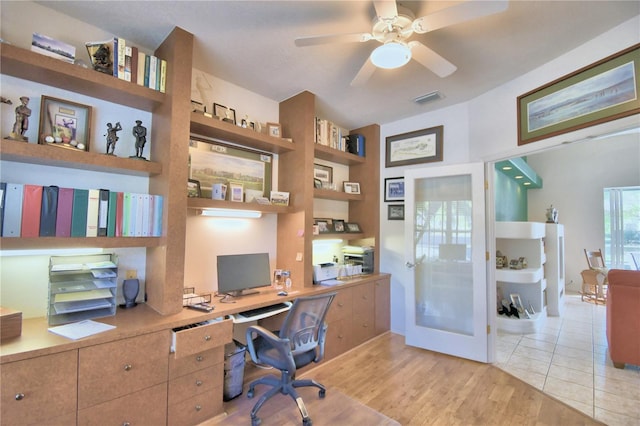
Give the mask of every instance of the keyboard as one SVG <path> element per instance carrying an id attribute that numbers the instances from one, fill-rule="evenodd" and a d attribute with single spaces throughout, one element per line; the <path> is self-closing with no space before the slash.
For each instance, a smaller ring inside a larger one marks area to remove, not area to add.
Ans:
<path id="1" fill-rule="evenodd" d="M 283 302 L 279 303 L 241 312 L 237 314 L 231 316 L 235 324 L 236 323 L 242 323 L 251 321 L 255 321 L 261 319 L 278 314 L 279 313 L 288 311 L 293 304 L 290 302 Z"/>

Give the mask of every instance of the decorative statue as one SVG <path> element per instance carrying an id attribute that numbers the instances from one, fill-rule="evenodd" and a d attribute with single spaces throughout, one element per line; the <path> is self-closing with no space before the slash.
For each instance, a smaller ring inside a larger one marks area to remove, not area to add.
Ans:
<path id="1" fill-rule="evenodd" d="M 546 217 L 547 219 L 546 223 L 558 223 L 558 213 L 557 209 L 552 206 L 554 205 L 551 205 L 546 211 Z"/>
<path id="2" fill-rule="evenodd" d="M 27 141 L 28 143 L 28 138 L 24 136 L 26 131 L 28 130 L 29 122 L 29 118 L 31 114 L 31 109 L 27 106 L 29 102 L 29 97 L 24 96 L 20 98 L 21 104 L 15 110 L 15 114 L 16 118 L 11 135 L 7 138 L 15 140 Z"/>
<path id="3" fill-rule="evenodd" d="M 136 155 L 132 158 L 137 158 L 145 160 L 147 159 L 143 155 L 143 150 L 146 143 L 146 139 L 147 131 L 146 127 L 142 126 L 142 120 L 136 120 L 136 126 L 133 126 L 132 133 L 135 137 L 135 141 Z"/>
<path id="4" fill-rule="evenodd" d="M 107 128 L 108 126 L 107 132 L 105 135 L 107 139 L 106 154 L 109 155 L 115 155 L 114 153 L 116 142 L 120 139 L 117 135 L 118 130 L 119 131 L 123 129 L 118 121 L 114 128 L 111 123 L 107 123 Z"/>
<path id="5" fill-rule="evenodd" d="M 113 74 L 113 64 L 111 58 L 110 50 L 109 45 L 101 44 L 93 55 L 93 66 L 94 70 L 104 73 L 109 74 Z"/>

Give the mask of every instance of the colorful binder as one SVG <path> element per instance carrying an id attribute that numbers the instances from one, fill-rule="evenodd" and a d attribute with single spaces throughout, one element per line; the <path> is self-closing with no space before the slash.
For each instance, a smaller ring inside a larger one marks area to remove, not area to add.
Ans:
<path id="1" fill-rule="evenodd" d="M 117 208 L 117 203 L 118 193 L 114 191 L 110 191 L 109 194 L 108 208 L 107 221 L 107 237 L 116 237 L 116 230 Z"/>
<path id="2" fill-rule="evenodd" d="M 24 186 L 23 184 L 7 183 L 6 187 L 3 230 L 2 237 L 20 237 L 21 235 L 22 212 L 23 202 Z"/>
<path id="3" fill-rule="evenodd" d="M 104 189 L 100 189 L 99 192 L 98 217 L 97 236 L 107 236 L 108 219 L 109 207 L 109 190 Z"/>
<path id="4" fill-rule="evenodd" d="M 55 186 L 46 186 L 42 188 L 42 196 L 40 216 L 40 224 L 39 237 L 51 237 L 56 235 L 57 208 L 59 192 L 59 187 Z"/>
<path id="5" fill-rule="evenodd" d="M 99 200 L 99 189 L 89 189 L 88 192 L 87 217 L 86 237 L 97 237 L 98 233 L 98 222 Z"/>
<path id="6" fill-rule="evenodd" d="M 21 235 L 23 238 L 38 237 L 40 229 L 40 214 L 42 202 L 42 195 L 43 191 L 42 186 L 28 184 L 24 184 L 24 189 L 22 215 Z"/>
<path id="7" fill-rule="evenodd" d="M 72 212 L 71 233 L 71 237 L 85 237 L 87 229 L 87 211 L 89 196 L 89 191 L 85 189 L 73 189 L 73 195 L 74 193 Z"/>
<path id="8" fill-rule="evenodd" d="M 71 188 L 59 188 L 58 193 L 57 211 L 56 220 L 56 231 L 55 235 L 58 237 L 71 237 L 72 212 L 74 196 L 74 190 Z"/>

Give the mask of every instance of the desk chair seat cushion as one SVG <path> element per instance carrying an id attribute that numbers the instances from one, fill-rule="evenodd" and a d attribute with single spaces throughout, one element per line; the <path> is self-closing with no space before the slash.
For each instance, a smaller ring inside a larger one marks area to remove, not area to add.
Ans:
<path id="1" fill-rule="evenodd" d="M 253 340 L 253 344 L 257 358 L 261 364 L 265 364 L 280 370 L 289 370 L 289 365 L 287 358 L 282 356 L 282 350 L 287 351 L 286 347 L 282 346 L 278 347 L 274 340 L 279 340 L 278 332 L 272 333 L 267 330 L 262 331 L 272 335 L 272 339 L 268 339 L 263 335 L 259 335 Z M 312 349 L 299 353 L 292 353 L 296 369 L 309 364 L 315 360 L 316 356 L 316 350 Z"/>

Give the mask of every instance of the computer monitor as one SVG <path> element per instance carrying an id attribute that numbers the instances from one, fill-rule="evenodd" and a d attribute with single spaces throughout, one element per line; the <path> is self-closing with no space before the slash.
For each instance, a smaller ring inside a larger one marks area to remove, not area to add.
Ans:
<path id="1" fill-rule="evenodd" d="M 268 253 L 253 253 L 251 254 L 223 255 L 217 256 L 218 293 L 235 297 L 259 292 L 255 288 L 267 286 L 271 285 L 271 277 L 269 259 Z"/>

